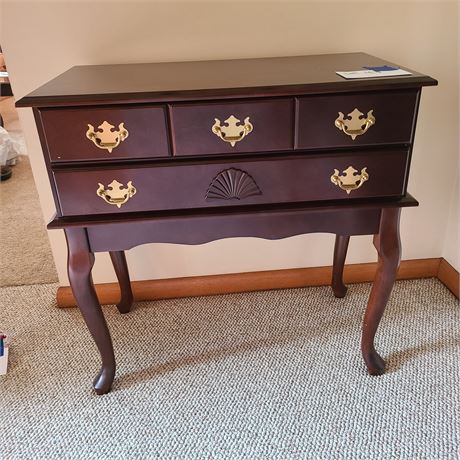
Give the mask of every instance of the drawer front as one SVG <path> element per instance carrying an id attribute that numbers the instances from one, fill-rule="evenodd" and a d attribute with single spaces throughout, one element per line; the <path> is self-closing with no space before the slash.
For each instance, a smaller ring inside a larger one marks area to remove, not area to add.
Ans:
<path id="1" fill-rule="evenodd" d="M 412 130 L 415 118 L 418 94 L 417 90 L 409 91 L 392 91 L 373 93 L 324 96 L 315 96 L 299 98 L 297 136 L 296 149 L 310 149 L 340 147 L 351 147 L 359 145 L 372 145 L 406 143 L 411 142 Z"/>
<path id="2" fill-rule="evenodd" d="M 169 155 L 165 110 L 162 106 L 155 107 L 140 107 L 57 109 L 44 109 L 40 111 L 45 136 L 51 162 L 95 160 L 128 159 L 137 158 L 165 157 Z"/>
<path id="3" fill-rule="evenodd" d="M 253 161 L 221 162 L 202 164 L 110 169 L 95 169 L 87 171 L 58 171 L 54 173 L 61 209 L 64 216 L 201 208 L 331 200 L 346 200 L 354 198 L 387 197 L 404 195 L 405 175 L 408 154 L 406 149 L 341 155 L 316 155 Z M 351 171 L 350 166 L 357 172 Z"/>
<path id="4" fill-rule="evenodd" d="M 173 134 L 175 155 L 228 154 L 246 152 L 259 152 L 281 150 L 289 150 L 293 148 L 294 126 L 294 102 L 291 98 L 274 100 L 261 101 L 222 103 L 191 104 L 185 105 L 175 104 L 171 106 L 171 121 Z"/>

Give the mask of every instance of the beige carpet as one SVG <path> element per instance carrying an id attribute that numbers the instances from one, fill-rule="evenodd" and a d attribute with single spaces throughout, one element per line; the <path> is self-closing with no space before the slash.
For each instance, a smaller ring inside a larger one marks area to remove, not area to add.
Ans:
<path id="1" fill-rule="evenodd" d="M 28 157 L 21 155 L 13 169 L 13 176 L 8 180 L 0 183 L 0 286 L 22 285 L 57 282 L 57 275 L 43 219 Z"/>
<path id="2" fill-rule="evenodd" d="M 352 285 L 346 299 L 334 299 L 329 288 L 313 288 L 139 303 L 133 312 L 122 317 L 113 306 L 105 309 L 113 336 L 118 362 L 117 379 L 112 393 L 98 398 L 89 388 L 100 361 L 77 309 L 55 309 L 55 285 L 20 286 L 2 289 L 1 324 L 12 336 L 10 372 L 0 379 L 0 458 L 11 459 L 174 459 L 186 460 L 397 459 L 459 459 L 460 449 L 460 310 L 458 302 L 438 280 L 398 281 L 378 335 L 378 348 L 389 363 L 389 373 L 378 378 L 366 375 L 359 351 L 360 323 L 370 284 Z"/>
<path id="3" fill-rule="evenodd" d="M 24 155 L 27 151 L 13 97 L 2 97 L 0 101 L 0 112 L 3 118 L 5 127 L 11 136 L 18 144 L 21 155 L 18 160 L 17 165 L 13 167 L 13 176 L 8 180 L 0 183 L 0 286 L 6 286 L 57 282 L 57 275 L 52 257 L 51 250 L 40 208 L 38 197 L 28 157 Z"/>

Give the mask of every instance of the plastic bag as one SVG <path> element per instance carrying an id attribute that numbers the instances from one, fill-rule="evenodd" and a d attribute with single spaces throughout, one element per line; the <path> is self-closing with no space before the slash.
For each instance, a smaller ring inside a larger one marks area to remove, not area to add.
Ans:
<path id="1" fill-rule="evenodd" d="M 0 165 L 15 164 L 15 159 L 20 153 L 20 146 L 18 142 L 11 138 L 9 134 L 4 128 L 0 126 Z"/>

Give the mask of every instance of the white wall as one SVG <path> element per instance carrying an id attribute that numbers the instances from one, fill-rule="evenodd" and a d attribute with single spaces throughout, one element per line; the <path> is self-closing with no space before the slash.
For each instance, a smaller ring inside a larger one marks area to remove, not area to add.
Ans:
<path id="1" fill-rule="evenodd" d="M 74 65 L 233 58 L 363 51 L 420 71 L 439 79 L 440 86 L 423 90 L 409 189 L 421 202 L 420 208 L 403 210 L 402 225 L 403 259 L 445 256 L 458 266 L 458 260 L 451 255 L 456 249 L 454 222 L 459 218 L 451 210 L 458 152 L 458 2 L 377 1 L 357 2 L 288 2 L 238 1 L 226 2 L 215 0 L 211 2 L 37 2 L 7 1 L 2 4 L 0 41 L 5 53 L 15 95 L 20 97 Z M 221 241 L 194 247 L 156 244 L 133 249 L 127 253 L 133 280 L 324 265 L 331 264 L 333 239 L 331 235 L 306 235 L 275 242 L 247 238 Z M 21 109 L 20 113 L 45 219 L 49 219 L 55 211 L 31 109 Z M 376 260 L 370 237 L 355 237 L 351 243 L 348 260 L 352 263 Z M 67 284 L 65 242 L 61 231 L 51 231 L 50 239 L 61 283 Z M 94 275 L 96 283 L 115 280 L 107 255 L 98 255 Z M 444 245 L 446 231 L 450 243 Z"/>

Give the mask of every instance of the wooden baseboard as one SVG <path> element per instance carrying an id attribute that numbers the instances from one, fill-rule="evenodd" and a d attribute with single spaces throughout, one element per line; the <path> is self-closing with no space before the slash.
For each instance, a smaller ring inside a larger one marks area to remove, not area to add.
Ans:
<path id="1" fill-rule="evenodd" d="M 440 262 L 437 276 L 440 281 L 459 299 L 460 281 L 460 275 L 458 271 L 444 259 L 442 257 Z"/>
<path id="2" fill-rule="evenodd" d="M 331 281 L 332 266 L 322 267 L 304 268 L 204 276 L 157 280 L 137 281 L 131 282 L 135 301 L 223 294 L 264 290 L 329 285 Z M 437 277 L 443 260 L 455 273 L 455 270 L 443 259 L 435 258 L 402 261 L 398 273 L 397 279 L 409 279 Z M 344 279 L 345 283 L 371 282 L 374 278 L 378 263 L 357 264 L 346 265 L 344 272 Z M 96 291 L 101 304 L 113 304 L 118 302 L 120 293 L 117 283 L 96 284 Z M 57 303 L 59 307 L 69 307 L 77 305 L 69 287 L 59 287 L 57 294 Z M 443 265 L 442 274 L 454 286 L 455 280 L 448 268 Z M 457 276 L 457 297 L 458 295 L 458 271 Z"/>

